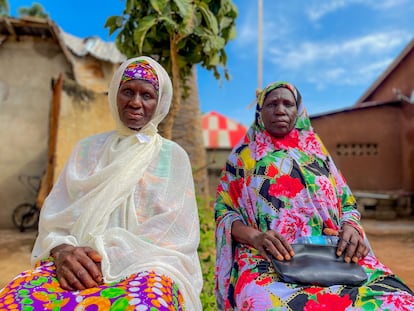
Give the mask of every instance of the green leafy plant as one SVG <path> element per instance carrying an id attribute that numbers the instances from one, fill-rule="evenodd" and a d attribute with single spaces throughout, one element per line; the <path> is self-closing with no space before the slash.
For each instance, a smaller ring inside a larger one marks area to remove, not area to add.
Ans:
<path id="1" fill-rule="evenodd" d="M 9 10 L 9 5 L 7 0 L 0 0 L 0 17 L 4 16 L 8 16 L 9 14 L 10 8 Z"/>
<path id="2" fill-rule="evenodd" d="M 207 204 L 201 200 L 198 200 L 200 224 L 200 244 L 198 250 L 203 276 L 204 285 L 201 295 L 201 300 L 204 311 L 213 311 L 217 310 L 215 297 L 214 282 L 215 258 L 215 242 L 214 233 L 215 229 L 214 210 L 210 204 Z"/>
<path id="3" fill-rule="evenodd" d="M 19 15 L 23 17 L 24 16 L 28 16 L 46 19 L 47 17 L 48 19 L 48 15 L 44 10 L 44 9 L 42 5 L 38 3 L 34 3 L 33 2 L 32 7 L 22 7 L 18 9 Z"/>

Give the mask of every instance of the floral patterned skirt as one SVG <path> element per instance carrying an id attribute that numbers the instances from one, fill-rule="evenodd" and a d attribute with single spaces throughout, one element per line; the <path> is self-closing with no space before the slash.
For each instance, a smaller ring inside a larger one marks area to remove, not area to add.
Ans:
<path id="1" fill-rule="evenodd" d="M 306 286 L 281 282 L 272 266 L 262 260 L 259 266 L 254 260 L 244 261 L 246 258 L 241 257 L 239 263 L 239 276 L 234 286 L 231 287 L 229 300 L 225 301 L 225 310 L 231 310 L 290 311 L 294 310 L 315 311 L 357 311 L 372 311 L 376 310 L 387 311 L 414 311 L 414 294 L 399 278 L 392 274 L 391 270 L 380 263 L 375 257 L 369 255 L 359 262 L 365 269 L 369 277 L 366 283 L 358 287 L 338 285 L 328 287 Z"/>
<path id="2" fill-rule="evenodd" d="M 98 287 L 77 291 L 66 291 L 61 288 L 55 275 L 55 267 L 53 261 L 46 260 L 39 263 L 35 269 L 22 272 L 0 291 L 0 310 L 22 310 L 26 311 L 37 310 L 54 310 L 99 311 L 109 310 L 113 311 L 140 310 L 144 311 L 165 310 L 184 310 L 183 298 L 176 284 L 168 277 L 151 271 L 137 273 L 122 281 L 115 283 L 104 284 Z"/>

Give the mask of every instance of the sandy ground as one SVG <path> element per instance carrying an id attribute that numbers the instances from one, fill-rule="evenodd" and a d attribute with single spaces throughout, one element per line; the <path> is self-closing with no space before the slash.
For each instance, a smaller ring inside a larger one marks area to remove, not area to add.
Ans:
<path id="1" fill-rule="evenodd" d="M 402 221 L 382 222 L 370 220 L 362 222 L 366 231 L 371 245 L 375 254 L 382 262 L 393 270 L 395 274 L 401 277 L 410 288 L 414 290 L 414 221 Z M 36 235 L 36 231 L 30 231 L 21 233 L 17 230 L 0 230 L 0 288 L 4 287 L 12 278 L 20 272 L 30 268 L 30 254 Z"/>
<path id="2" fill-rule="evenodd" d="M 0 232 L 0 287 L 4 287 L 12 278 L 22 271 L 30 268 L 30 255 L 36 235 L 36 231 L 19 232 L 18 229 L 12 230 L 1 229 Z"/>

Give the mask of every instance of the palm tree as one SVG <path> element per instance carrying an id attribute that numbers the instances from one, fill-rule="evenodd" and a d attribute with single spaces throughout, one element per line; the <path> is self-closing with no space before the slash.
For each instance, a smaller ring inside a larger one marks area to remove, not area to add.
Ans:
<path id="1" fill-rule="evenodd" d="M 182 104 L 174 121 L 173 132 L 172 139 L 184 147 L 190 157 L 193 169 L 193 175 L 198 195 L 204 198 L 203 202 L 208 203 L 209 199 L 208 178 L 208 172 L 206 151 L 204 147 L 201 124 L 201 116 L 196 79 L 196 68 L 194 67 L 193 72 L 187 82 L 187 86 L 189 89 L 188 96 L 182 99 Z"/>

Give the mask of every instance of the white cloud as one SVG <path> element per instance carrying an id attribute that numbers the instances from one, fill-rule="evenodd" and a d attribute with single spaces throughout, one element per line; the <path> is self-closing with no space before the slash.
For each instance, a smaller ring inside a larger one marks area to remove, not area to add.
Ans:
<path id="1" fill-rule="evenodd" d="M 364 0 L 366 1 L 361 1 L 361 2 L 374 9 L 381 10 L 386 10 L 397 7 L 405 5 L 410 5 L 410 0 L 384 0 L 380 1 L 376 0 Z"/>
<path id="2" fill-rule="evenodd" d="M 249 45 L 253 43 L 257 42 L 257 34 L 258 36 L 257 27 L 253 23 L 249 22 L 244 22 L 246 23 L 242 24 L 238 31 L 238 35 L 237 36 L 236 41 L 238 45 Z"/>
<path id="3" fill-rule="evenodd" d="M 394 58 L 388 57 L 387 57 L 371 63 L 364 65 L 366 66 L 358 66 L 354 67 L 354 76 L 358 83 L 362 81 L 366 81 L 367 79 L 371 80 L 374 78 L 378 77 L 394 60 Z M 356 84 L 352 81 L 350 81 L 346 84 Z"/>
<path id="4" fill-rule="evenodd" d="M 236 21 L 237 31 L 237 36 L 235 40 L 236 45 L 241 46 L 247 46 L 257 42 L 258 31 L 257 18 L 257 8 L 255 8 L 255 2 L 249 2 L 248 7 L 244 10 L 248 13 L 243 16 L 238 16 Z"/>
<path id="5" fill-rule="evenodd" d="M 347 71 L 347 70 L 341 67 L 336 67 L 338 68 L 334 68 L 326 70 L 325 74 L 324 74 L 326 79 L 332 81 L 332 80 L 336 81 L 343 78 L 346 75 Z"/>
<path id="6" fill-rule="evenodd" d="M 297 46 L 289 46 L 274 48 L 269 51 L 269 57 L 274 65 L 273 71 L 282 73 L 282 75 L 291 74 L 301 78 L 308 83 L 312 83 L 317 90 L 324 90 L 327 86 L 338 85 L 346 86 L 359 85 L 364 85 L 375 80 L 387 67 L 395 58 L 400 51 L 402 45 L 411 38 L 410 33 L 392 32 L 385 33 L 377 33 L 341 42 L 305 42 L 301 43 Z"/>
<path id="7" fill-rule="evenodd" d="M 342 42 L 303 42 L 298 45 L 292 46 L 276 47 L 269 49 L 269 58 L 277 65 L 285 69 L 298 69 L 304 66 L 313 65 L 317 63 L 324 63 L 328 62 L 341 63 L 346 62 L 357 57 L 367 57 L 375 55 L 385 54 L 400 46 L 404 42 L 409 41 L 410 34 L 402 32 L 393 31 L 389 32 L 372 34 Z"/>
<path id="8" fill-rule="evenodd" d="M 285 8 L 279 6 L 274 3 L 266 3 L 263 9 L 263 19 L 262 32 L 263 44 L 266 44 L 274 40 L 278 40 L 289 37 L 295 30 L 295 24 L 292 24 L 289 13 L 284 11 Z M 248 7 L 244 9 L 249 13 L 238 16 L 236 23 L 238 32 L 235 41 L 238 48 L 243 47 L 256 48 L 258 44 L 258 14 L 256 1 L 249 1 L 248 4 L 243 3 Z M 273 12 L 275 9 L 280 14 L 269 14 L 269 12 Z"/>
<path id="9" fill-rule="evenodd" d="M 287 38 L 295 31 L 294 27 L 295 27 L 287 17 L 283 16 L 278 16 L 269 20 L 265 20 L 263 27 L 263 37 L 264 43 L 282 39 Z"/>
<path id="10" fill-rule="evenodd" d="M 316 21 L 328 14 L 344 7 L 350 4 L 352 2 L 349 0 L 348 1 L 342 0 L 335 0 L 331 1 L 323 1 L 318 2 L 318 5 L 313 5 L 309 7 L 306 13 L 311 21 Z"/>
<path id="11" fill-rule="evenodd" d="M 310 83 L 315 85 L 315 87 L 319 90 L 325 89 L 328 85 L 340 85 L 344 86 L 365 85 L 369 81 L 373 81 L 390 65 L 394 58 L 387 57 L 371 63 L 367 64 L 365 60 L 349 64 L 346 68 L 341 66 L 335 67 L 320 68 L 322 70 L 314 71 L 309 75 L 305 75 L 305 80 Z"/>
<path id="12" fill-rule="evenodd" d="M 352 5 L 362 5 L 370 8 L 376 10 L 387 10 L 405 5 L 411 6 L 410 0 L 380 0 L 382 1 L 374 0 L 332 0 L 330 1 L 315 1 L 306 9 L 306 13 L 309 19 L 314 22 L 319 20 L 325 16 Z"/>

